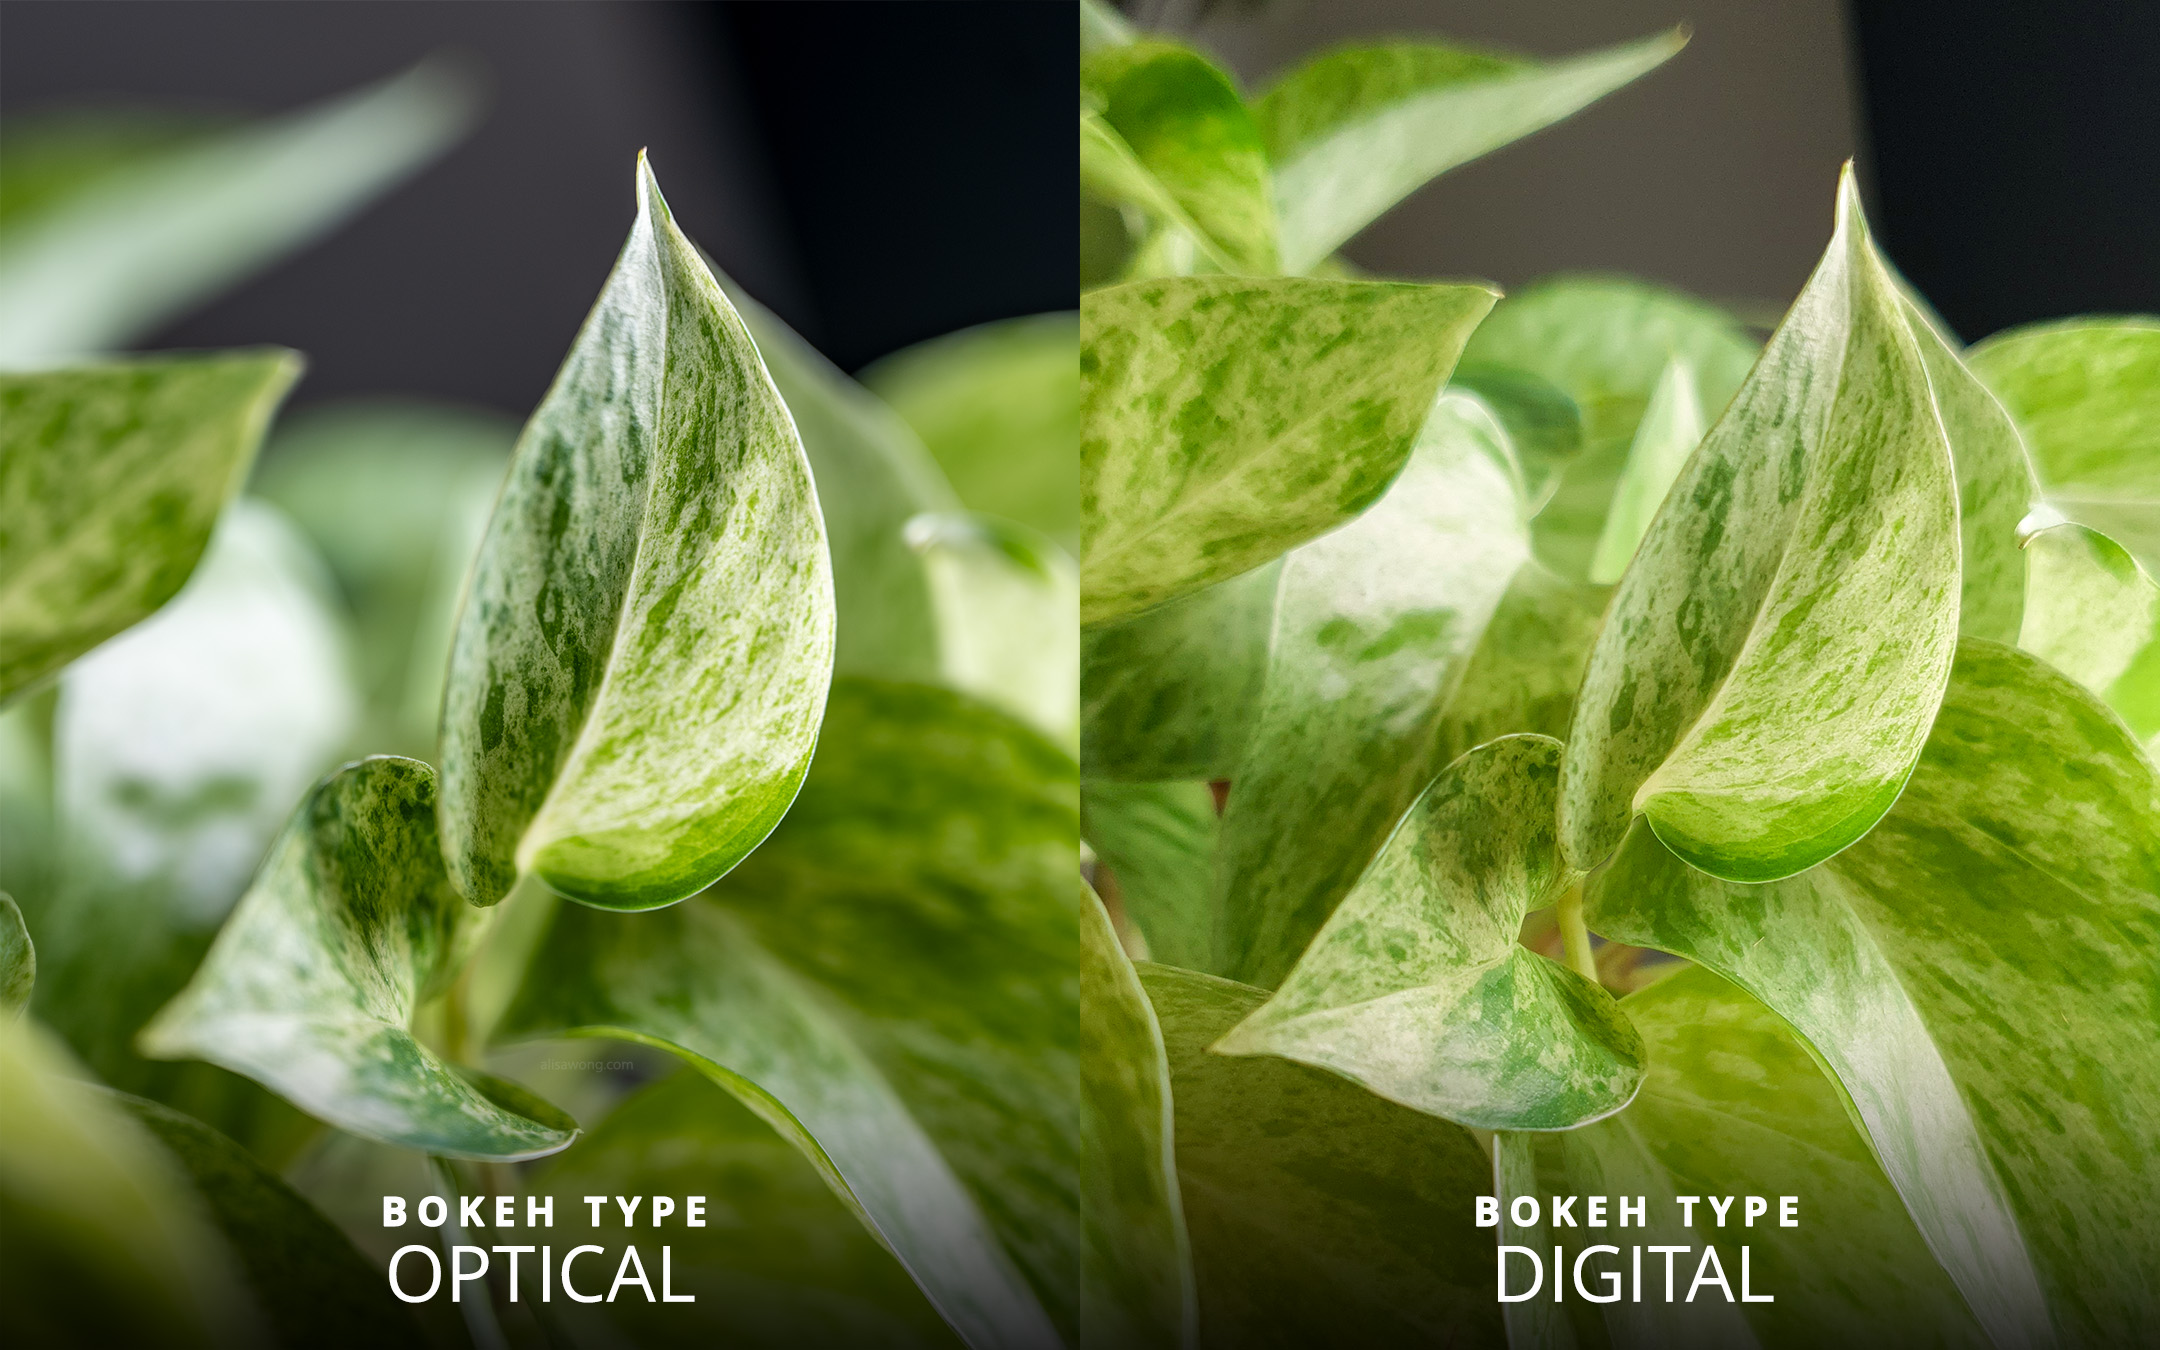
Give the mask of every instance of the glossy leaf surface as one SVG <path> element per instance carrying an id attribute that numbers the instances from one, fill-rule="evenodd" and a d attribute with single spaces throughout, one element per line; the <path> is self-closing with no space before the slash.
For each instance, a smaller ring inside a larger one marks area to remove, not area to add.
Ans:
<path id="1" fill-rule="evenodd" d="M 188 986 L 142 1033 L 144 1052 L 163 1058 L 198 1057 L 258 1080 L 305 1110 L 362 1137 L 446 1156 L 505 1160 L 538 1156 L 564 1147 L 577 1131 L 572 1120 L 521 1088 L 445 1061 L 419 1043 L 410 1030 L 416 1007 L 454 979 L 469 943 L 470 911 L 448 883 L 436 834 L 433 771 L 417 761 L 378 756 L 343 768 L 309 793 Z"/>
<path id="2" fill-rule="evenodd" d="M 1082 304 L 1082 619 L 1090 626 L 1124 617 L 1249 570 L 1355 515 L 1377 498 L 1405 461 L 1434 397 L 1492 296 L 1480 287 L 1214 277 L 1141 282 L 1087 294 Z"/>
<path id="3" fill-rule="evenodd" d="M 778 823 L 806 773 L 833 663 L 833 590 L 825 536 L 803 446 L 746 330 L 667 208 L 641 159 L 638 218 L 616 268 L 548 396 L 527 425 L 474 569 L 451 657 L 442 722 L 442 835 L 454 882 L 475 903 L 496 903 L 524 873 L 581 902 L 628 910 L 678 902 L 731 869 Z"/>
<path id="4" fill-rule="evenodd" d="M 220 511 L 242 484 L 272 414 L 300 371 L 295 354 L 267 350 L 209 356 L 163 357 L 34 373 L 0 374 L 0 702 L 11 698 L 96 645 L 150 614 L 179 591 L 203 552 Z"/>
<path id="5" fill-rule="evenodd" d="M 2026 542 L 2030 588 L 2019 644 L 2107 701 L 2151 751 L 2160 744 L 2160 586 L 2124 548 L 2106 536 L 2073 523 L 2044 528 Z"/>
<path id="6" fill-rule="evenodd" d="M 1571 865 L 1586 871 L 1614 852 L 1637 814 L 1682 858 L 1713 875 L 1761 882 L 1801 871 L 1858 839 L 1889 807 L 1918 757 L 1956 645 L 1959 602 L 1957 483 L 1921 356 L 1895 285 L 1870 242 L 1848 174 L 1830 249 L 1749 379 L 1676 482 L 1619 588 L 1587 668 L 1568 748 L 1560 808 L 1562 846 Z"/>

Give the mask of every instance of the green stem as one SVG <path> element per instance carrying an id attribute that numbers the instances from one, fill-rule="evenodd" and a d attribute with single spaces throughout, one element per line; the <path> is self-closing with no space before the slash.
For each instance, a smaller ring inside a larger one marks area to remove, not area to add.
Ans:
<path id="1" fill-rule="evenodd" d="M 1568 965 L 1578 973 L 1595 983 L 1599 980 L 1589 934 L 1583 915 L 1583 888 L 1579 879 L 1568 887 L 1558 900 L 1555 911 L 1558 927 L 1562 937 Z"/>

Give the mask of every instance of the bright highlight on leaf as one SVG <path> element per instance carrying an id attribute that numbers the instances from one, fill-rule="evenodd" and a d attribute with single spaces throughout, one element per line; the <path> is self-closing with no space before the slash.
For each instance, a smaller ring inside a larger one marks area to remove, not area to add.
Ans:
<path id="1" fill-rule="evenodd" d="M 668 210 L 641 158 L 638 219 L 610 280 L 549 394 L 526 428 L 474 570 L 453 650 L 443 713 L 442 833 L 453 879 L 474 903 L 494 904 L 526 873 L 582 903 L 630 910 L 675 903 L 726 873 L 765 837 L 787 809 L 807 769 L 834 659 L 833 582 L 810 468 L 793 424 L 742 323 Z"/>

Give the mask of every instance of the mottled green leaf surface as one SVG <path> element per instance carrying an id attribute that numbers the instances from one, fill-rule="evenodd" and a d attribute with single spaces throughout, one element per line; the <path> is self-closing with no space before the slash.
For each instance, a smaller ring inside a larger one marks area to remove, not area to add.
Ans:
<path id="1" fill-rule="evenodd" d="M 1434 756 L 1446 699 L 1529 549 L 1505 436 L 1479 402 L 1448 393 L 1433 411 L 1408 466 L 1377 505 L 1349 525 L 1294 551 L 1284 563 L 1265 685 L 1228 799 L 1214 882 L 1220 968 L 1263 988 L 1279 982 L 1439 767 Z"/>
<path id="2" fill-rule="evenodd" d="M 1199 1294 L 1201 1345 L 1212 1347 L 1347 1347 L 1436 1343 L 1495 1344 L 1500 1338 L 1499 1311 L 1492 1294 L 1493 1237 L 1473 1224 L 1473 1196 L 1489 1193 L 1491 1170 L 1474 1136 L 1460 1126 L 1400 1107 L 1328 1073 L 1280 1060 L 1211 1055 L 1206 1049 L 1267 998 L 1263 991 L 1192 972 L 1145 964 L 1138 971 L 1163 1031 L 1174 1101 L 1175 1151 Z"/>
<path id="3" fill-rule="evenodd" d="M 1208 277 L 1140 282 L 1087 294 L 1082 302 L 1082 619 L 1091 625 L 1118 619 L 1242 573 L 1348 519 L 1375 500 L 1401 467 L 1464 339 L 1491 305 L 1492 293 L 1480 287 Z"/>
<path id="4" fill-rule="evenodd" d="M 1681 474 L 1620 585 L 1587 668 L 1569 742 L 1560 807 L 1562 846 L 1571 865 L 1585 871 L 1612 854 L 1638 814 L 1689 864 L 1728 879 L 1761 881 L 1798 873 L 1856 840 L 1888 809 L 1918 757 L 1956 645 L 1959 602 L 1957 482 L 1920 353 L 1899 293 L 1871 243 L 1848 172 L 1831 247 L 1745 385 Z"/>
<path id="5" fill-rule="evenodd" d="M 140 155 L 8 220 L 0 235 L 0 364 L 15 365 L 116 347 L 332 227 L 445 149 L 461 132 L 472 109 L 469 89 L 445 69 L 425 65 L 376 85 L 231 132 L 182 140 L 163 153 Z"/>
<path id="6" fill-rule="evenodd" d="M 25 927 L 20 909 L 10 895 L 0 891 L 0 1019 L 18 1016 L 28 1005 L 36 980 L 36 957 L 34 945 Z"/>
<path id="7" fill-rule="evenodd" d="M 1662 374 L 1633 437 L 1588 569 L 1590 582 L 1610 585 L 1621 579 L 1651 521 L 1704 433 L 1704 418 L 1691 367 L 1676 357 Z"/>
<path id="8" fill-rule="evenodd" d="M 932 1302 L 972 1345 L 1033 1347 L 1073 1333 L 1079 1297 L 1076 769 L 1068 755 L 1011 718 L 945 690 L 848 678 L 836 682 L 813 773 L 780 831 L 725 883 L 684 906 L 633 916 L 562 906 L 499 1035 L 590 1034 L 641 1040 L 676 1050 L 722 1083 L 797 1146 L 908 1267 Z"/>
<path id="9" fill-rule="evenodd" d="M 300 371 L 299 359 L 290 352 L 268 350 L 205 356 L 162 357 L 26 374 L 0 374 L 0 700 L 11 698 L 97 644 L 147 616 L 174 595 L 196 566 L 222 506 L 239 489 L 273 412 Z"/>
<path id="10" fill-rule="evenodd" d="M 308 794 L 186 989 L 143 1030 L 143 1049 L 157 1058 L 198 1057 L 256 1079 L 314 1115 L 364 1137 L 446 1156 L 504 1159 L 538 1156 L 563 1147 L 575 1135 L 575 1122 L 521 1088 L 445 1061 L 419 1043 L 410 1030 L 418 1004 L 449 986 L 469 946 L 473 916 L 447 881 L 436 831 L 434 772 L 417 761 L 379 756 L 345 767 Z"/>
<path id="11" fill-rule="evenodd" d="M 477 904 L 496 903 L 524 873 L 583 903 L 630 909 L 675 903 L 725 873 L 765 837 L 788 807 L 807 771 L 833 662 L 833 587 L 824 531 L 801 440 L 741 321 L 672 217 L 641 158 L 638 217 L 616 267 L 547 397 L 526 427 L 470 581 L 451 657 L 442 721 L 442 836 L 455 885 Z"/>
<path id="12" fill-rule="evenodd" d="M 650 1305 L 627 1285 L 615 1302 L 584 1306 L 558 1297 L 551 1307 L 578 1345 L 714 1343 L 771 1350 L 830 1345 L 916 1350 L 960 1345 L 893 1256 L 832 1193 L 800 1152 L 709 1079 L 687 1068 L 639 1089 L 568 1150 L 553 1156 L 529 1184 L 530 1193 L 554 1197 L 555 1227 L 539 1235 L 559 1256 L 573 1246 L 588 1243 L 604 1250 L 579 1262 L 576 1276 L 588 1292 L 602 1291 L 626 1244 L 636 1246 L 657 1295 L 664 1269 L 675 1295 L 695 1302 Z M 611 1202 L 595 1226 L 587 1195 L 673 1197 L 678 1209 L 655 1223 L 649 1199 L 629 1227 Z M 703 1228 L 687 1228 L 681 1200 L 690 1194 L 707 1197 Z M 529 1257 L 522 1260 L 524 1281 L 538 1279 Z"/>
<path id="13" fill-rule="evenodd" d="M 1484 1129 L 1566 1129 L 1616 1112 L 1635 1095 L 1645 1069 L 1643 1043 L 1609 994 L 1593 982 L 1518 943 L 1524 918 L 1568 883 L 1553 833 L 1561 746 L 1547 737 L 1513 736 L 1486 744 L 1448 767 L 1424 791 L 1267 1003 L 1214 1046 L 1218 1053 L 1279 1056 L 1333 1071 L 1388 1099 L 1443 1118 Z"/>
<path id="14" fill-rule="evenodd" d="M 2149 748 L 2160 741 L 2160 587 L 2129 553 L 2105 535 L 2071 523 L 2038 530 L 2026 543 L 2030 588 L 2019 644 L 2107 701 Z"/>
<path id="15" fill-rule="evenodd" d="M 2002 401 L 2023 433 L 2047 496 L 2066 516 L 2120 540 L 2151 572 L 2160 573 L 2160 322 L 2149 315 L 2118 318 L 2081 318 L 2014 329 L 1978 344 L 1968 356 L 1973 370 Z"/>
<path id="16" fill-rule="evenodd" d="M 1786 1019 L 1834 1074 L 1926 1239 L 1997 1343 L 2123 1344 L 2156 1324 L 2154 1231 L 2145 1218 L 2160 1111 L 2160 1063 L 2149 1054 L 2153 1012 L 2160 1000 L 2160 775 L 2105 706 L 2035 658 L 1981 639 L 1962 643 L 1955 675 L 1918 767 L 1893 810 L 1861 841 L 1813 871 L 1766 886 L 1730 886 L 1687 868 L 1638 827 L 1619 859 L 1592 881 L 1588 921 L 1609 938 L 1681 953 L 1733 980 Z"/>
<path id="17" fill-rule="evenodd" d="M 907 422 L 949 477 L 961 500 L 971 509 L 1016 520 L 1048 535 L 1069 551 L 1078 552 L 1078 480 L 1079 401 L 1077 313 L 1064 311 L 990 323 L 920 343 L 878 361 L 863 373 L 863 382 Z"/>
<path id="18" fill-rule="evenodd" d="M 1608 587 L 1566 581 L 1532 558 L 1515 574 L 1463 670 L 1442 717 L 1436 762 L 1449 762 L 1476 746 L 1507 733 L 1533 733 L 1558 739 L 1566 737 L 1582 673 L 1612 591 Z"/>
<path id="19" fill-rule="evenodd" d="M 1191 1346 L 1197 1335 L 1197 1310 L 1175 1161 L 1173 1107 L 1162 1033 L 1153 1009 L 1100 901 L 1090 894 L 1081 912 L 1082 1223 L 1081 1345 L 1101 1348 Z"/>
<path id="20" fill-rule="evenodd" d="M 1281 570 L 1278 560 L 1137 615 L 1085 630 L 1081 640 L 1083 720 L 1082 766 L 1087 777 L 1132 782 L 1225 779 L 1233 773 L 1265 678 Z"/>
<path id="21" fill-rule="evenodd" d="M 1539 63 L 1434 43 L 1401 42 L 1340 47 L 1309 61 L 1270 89 L 1253 112 L 1274 165 L 1283 267 L 1291 273 L 1306 271 L 1421 185 L 1441 173 L 1552 123 L 1662 64 L 1685 44 L 1686 33 L 1677 29 L 1650 38 L 1557 62 Z"/>
<path id="22" fill-rule="evenodd" d="M 922 559 L 930 583 L 943 683 L 1014 714 L 1077 755 L 1080 733 L 1079 577 L 1072 557 L 1033 529 L 989 517 L 964 514 L 918 516 L 908 525 L 908 541 Z"/>
<path id="23" fill-rule="evenodd" d="M 1198 782 L 1126 783 L 1089 780 L 1082 787 L 1082 835 L 1109 871 L 1127 922 L 1140 933 L 1149 959 L 1194 970 L 1207 970 L 1212 960 L 1211 868 L 1220 828 L 1210 787 Z"/>

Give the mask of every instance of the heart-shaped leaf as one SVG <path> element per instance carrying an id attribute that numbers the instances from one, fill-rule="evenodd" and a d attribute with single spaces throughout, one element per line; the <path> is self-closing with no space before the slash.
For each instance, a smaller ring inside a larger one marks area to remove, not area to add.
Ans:
<path id="1" fill-rule="evenodd" d="M 1849 171 L 1840 188 L 1837 230 L 1826 256 L 1746 383 L 1679 478 L 1620 585 L 1587 669 L 1569 742 L 1560 805 L 1562 847 L 1572 867 L 1586 871 L 1613 853 L 1637 814 L 1690 865 L 1733 880 L 1765 881 L 1802 871 L 1855 841 L 1890 807 L 1917 758 L 1950 669 L 1960 605 L 1957 483 L 1924 363 L 1898 290 L 1869 240 Z"/>
<path id="2" fill-rule="evenodd" d="M 157 1058 L 201 1058 L 259 1081 L 310 1113 L 363 1137 L 446 1156 L 505 1160 L 538 1156 L 563 1148 L 576 1134 L 576 1122 L 517 1086 L 444 1061 L 414 1038 L 410 1028 L 417 1005 L 453 980 L 470 941 L 469 913 L 444 874 L 435 821 L 435 776 L 427 764 L 378 756 L 343 768 L 308 794 L 186 989 L 143 1030 L 143 1051 Z"/>
<path id="3" fill-rule="evenodd" d="M 222 508 L 242 484 L 271 415 L 299 373 L 299 360 L 289 351 L 261 351 L 202 356 L 166 357 L 24 374 L 0 374 L 0 702 L 12 698 L 92 647 L 144 618 L 172 597 L 195 568 Z"/>
<path id="4" fill-rule="evenodd" d="M 18 1016 L 28 1005 L 36 981 L 36 959 L 35 950 L 16 902 L 6 892 L 0 892 L 0 1019 Z"/>
<path id="5" fill-rule="evenodd" d="M 1077 1316 L 1079 1259 L 1076 771 L 1069 756 L 1012 718 L 946 690 L 845 678 L 836 682 L 813 773 L 781 829 L 734 877 L 693 902 L 653 914 L 615 915 L 562 906 L 499 1035 L 589 1034 L 632 1038 L 673 1049 L 719 1081 L 796 1145 L 907 1266 L 937 1308 L 972 1345 L 1039 1346 L 1070 1335 Z"/>
<path id="6" fill-rule="evenodd" d="M 1645 1071 L 1643 1043 L 1610 996 L 1593 982 L 1518 943 L 1525 915 L 1552 902 L 1570 880 L 1557 855 L 1553 826 L 1561 744 L 1543 737 L 1512 736 L 1480 746 L 1434 779 L 1304 953 L 1275 995 L 1212 1048 L 1222 1054 L 1273 1054 L 1333 1071 L 1390 1100 L 1461 1123 L 1485 1129 L 1565 1129 L 1612 1114 L 1633 1098 Z"/>
<path id="7" fill-rule="evenodd" d="M 711 883 L 757 846 L 788 808 L 808 767 L 833 663 L 833 590 L 824 531 L 802 444 L 743 324 L 673 219 L 641 157 L 638 218 L 616 267 L 547 398 L 528 423 L 474 569 L 452 654 L 442 717 L 442 835 L 453 880 L 476 904 L 496 903 L 524 873 L 581 902 L 625 910 L 671 904 Z"/>
<path id="8" fill-rule="evenodd" d="M 1812 871 L 1764 886 L 1734 886 L 1687 867 L 1639 825 L 1618 858 L 1592 880 L 1587 919 L 1609 938 L 1684 954 L 1736 982 L 1793 1026 L 1837 1079 L 1922 1233 L 1996 1343 L 2121 1344 L 2160 1312 L 2148 1273 L 2160 1259 L 2144 1209 L 2153 1121 L 2160 1118 L 2160 1062 L 2148 1053 L 2160 965 L 2160 774 L 2104 705 L 2033 657 L 1984 640 L 1967 640 L 1918 767 L 1892 810 L 1864 839 Z"/>
<path id="9" fill-rule="evenodd" d="M 1140 282 L 1086 294 L 1082 304 L 1082 619 L 1089 626 L 1115 620 L 1244 572 L 1354 516 L 1378 497 L 1399 470 L 1467 335 L 1491 305 L 1492 293 L 1480 287 L 1211 277 Z"/>
<path id="10" fill-rule="evenodd" d="M 1084 781 L 1082 791 L 1082 834 L 1108 872 L 1114 890 L 1129 925 L 1140 933 L 1149 959 L 1194 970 L 1207 971 L 1212 961 L 1213 929 L 1210 871 L 1220 827 L 1211 790 L 1206 784 L 1179 782 L 1144 784 Z"/>
<path id="11" fill-rule="evenodd" d="M 1057 545 L 1029 528 L 987 517 L 965 514 L 917 516 L 908 526 L 908 537 L 928 575 L 936 622 L 942 682 L 1016 715 L 1077 755 L 1079 744 L 1079 582 L 1076 565 Z"/>
<path id="12" fill-rule="evenodd" d="M 1303 273 L 1431 178 L 1569 115 L 1663 63 L 1687 42 L 1686 30 L 1675 29 L 1646 39 L 1562 61 L 1543 64 L 1439 44 L 1406 42 L 1336 47 L 1289 74 L 1256 103 L 1253 114 L 1273 163 L 1283 269 Z"/>
<path id="13" fill-rule="evenodd" d="M 2030 589 L 2019 644 L 2108 702 L 2151 750 L 2160 747 L 2160 586 L 2116 541 L 2085 527 L 2067 523 L 2038 530 L 2025 544 L 2030 566 Z"/>

